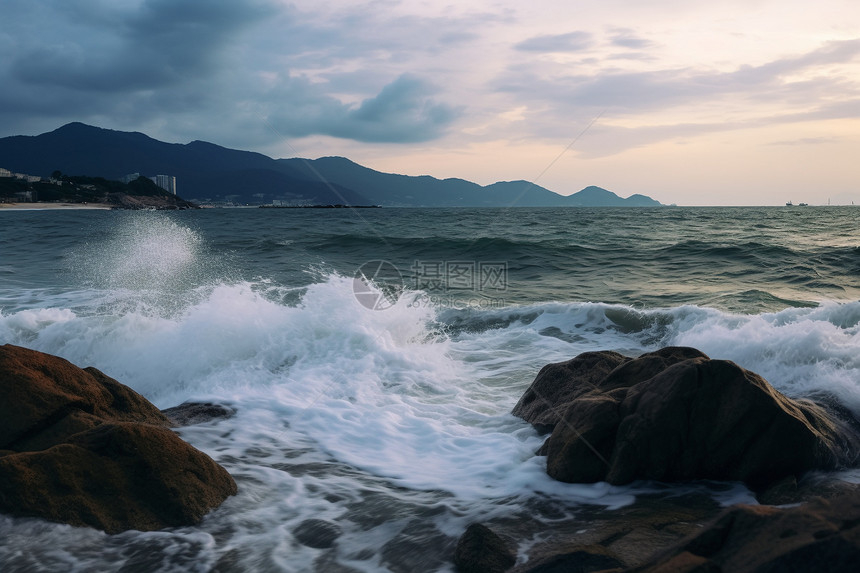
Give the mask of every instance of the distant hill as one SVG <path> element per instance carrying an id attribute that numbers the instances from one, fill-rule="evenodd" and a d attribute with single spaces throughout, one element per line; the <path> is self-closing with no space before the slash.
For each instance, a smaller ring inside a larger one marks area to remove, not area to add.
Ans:
<path id="1" fill-rule="evenodd" d="M 109 130 L 78 123 L 70 123 L 54 131 L 36 136 L 15 136 L 0 139 L 0 166 L 13 171 L 46 176 L 56 170 L 71 174 L 98 176 L 108 179 L 118 179 L 130 173 L 140 173 L 148 176 L 162 174 L 177 176 L 177 194 L 189 200 L 233 201 L 239 203 L 271 203 L 273 199 L 326 204 L 335 203 L 367 204 L 369 200 L 346 188 L 293 177 L 272 159 L 262 154 L 228 149 L 207 142 L 195 141 L 188 144 L 170 144 L 153 139 L 141 133 Z"/>
<path id="2" fill-rule="evenodd" d="M 327 157 L 311 160 L 297 158 L 276 160 L 258 153 L 230 149 L 198 140 L 187 144 L 172 144 L 159 141 L 141 133 L 109 130 L 78 123 L 70 123 L 54 131 L 36 136 L 16 136 L 0 138 L 0 166 L 18 172 L 47 176 L 56 170 L 66 173 L 117 179 L 130 173 L 175 175 L 177 179 L 177 193 L 188 200 L 264 204 L 277 200 L 292 203 L 403 206 L 547 206 L 660 206 L 659 202 L 642 195 L 634 195 L 625 199 L 607 190 L 591 186 L 569 196 L 563 196 L 527 181 L 500 182 L 485 186 L 460 179 L 438 179 L 428 176 L 417 177 L 378 172 L 341 157 Z"/>
<path id="3" fill-rule="evenodd" d="M 518 206 L 545 207 L 572 206 L 627 206 L 642 207 L 661 206 L 659 202 L 643 195 L 634 195 L 626 199 L 599 187 L 591 186 L 569 196 L 564 196 L 527 181 L 499 182 L 486 186 L 455 178 L 441 180 L 428 176 L 411 176 L 383 173 L 368 168 L 342 157 L 324 157 L 314 160 L 298 159 L 279 159 L 279 163 L 308 178 L 320 176 L 331 182 L 347 186 L 372 199 L 375 204 L 398 206 Z"/>

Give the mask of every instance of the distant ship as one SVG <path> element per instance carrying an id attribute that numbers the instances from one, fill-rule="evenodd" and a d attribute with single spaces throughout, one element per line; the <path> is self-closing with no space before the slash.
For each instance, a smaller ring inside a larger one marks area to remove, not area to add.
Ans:
<path id="1" fill-rule="evenodd" d="M 784 204 L 787 206 L 793 206 L 793 205 L 792 201 L 789 201 Z"/>
<path id="2" fill-rule="evenodd" d="M 793 201 L 789 201 L 784 204 L 787 206 L 793 206 L 795 205 L 791 202 Z M 797 205 L 798 206 L 808 206 L 808 203 L 804 203 L 802 202 Z"/>

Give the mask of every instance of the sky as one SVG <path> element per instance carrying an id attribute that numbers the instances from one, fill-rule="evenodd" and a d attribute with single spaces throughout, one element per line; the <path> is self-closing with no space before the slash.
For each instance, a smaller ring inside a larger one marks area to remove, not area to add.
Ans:
<path id="1" fill-rule="evenodd" d="M 201 140 L 276 157 L 345 156 L 365 166 L 385 172 L 463 178 L 482 184 L 523 178 L 565 195 L 595 184 L 625 197 L 637 192 L 678 205 L 781 205 L 787 201 L 860 205 L 860 3 L 855 0 L 741 0 L 461 1 L 455 4 L 422 1 L 136 0 L 0 0 L 0 135 L 38 135 L 75 120 L 110 129 L 141 132 L 164 141 L 179 143 Z"/>

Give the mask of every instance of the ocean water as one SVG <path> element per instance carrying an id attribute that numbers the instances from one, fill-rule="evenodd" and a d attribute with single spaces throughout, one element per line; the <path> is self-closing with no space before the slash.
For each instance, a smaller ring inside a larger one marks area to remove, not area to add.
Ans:
<path id="1" fill-rule="evenodd" d="M 180 429 L 181 436 L 229 469 L 240 490 L 196 527 L 116 534 L 0 515 L 0 569 L 14 571 L 450 571 L 454 544 L 469 523 L 494 519 L 529 521 L 535 531 L 572 518 L 581 506 L 619 508 L 653 485 L 562 484 L 546 477 L 544 459 L 534 455 L 544 439 L 509 412 L 542 366 L 590 350 L 611 349 L 633 356 L 667 345 L 689 345 L 758 372 L 789 397 L 833 396 L 860 416 L 860 210 L 849 207 L 797 208 L 521 209 L 218 209 L 188 212 L 0 211 L 0 342 L 25 346 L 99 368 L 164 408 L 195 399 L 229 404 L 237 410 L 235 417 Z M 295 533 L 307 519 L 326 520 L 340 535 L 330 548 L 303 546 Z M 742 485 L 714 489 L 724 503 L 753 499 Z"/>

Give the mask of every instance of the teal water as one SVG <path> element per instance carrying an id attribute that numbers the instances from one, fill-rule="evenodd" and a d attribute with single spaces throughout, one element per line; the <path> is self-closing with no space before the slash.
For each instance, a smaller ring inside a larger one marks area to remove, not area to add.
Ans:
<path id="1" fill-rule="evenodd" d="M 387 260 L 397 267 L 408 285 L 414 285 L 415 263 L 504 262 L 507 266 L 506 298 L 513 304 L 544 302 L 601 302 L 647 308 L 697 304 L 745 314 L 831 300 L 856 301 L 860 292 L 860 210 L 852 207 L 800 208 L 521 209 L 382 209 L 378 210 L 222 209 L 165 214 L 122 212 L 3 212 L 1 286 L 14 285 L 74 288 L 105 283 L 113 269 L 99 273 L 92 258 L 101 256 L 100 248 L 144 240 L 148 218 L 180 225 L 200 241 L 200 258 L 183 286 L 189 287 L 207 282 L 266 279 L 285 286 L 306 286 L 334 272 L 350 277 L 364 261 Z M 91 268 L 75 269 L 82 262 Z"/>
<path id="2" fill-rule="evenodd" d="M 778 390 L 795 397 L 830 395 L 860 414 L 860 211 L 850 207 L 802 208 L 516 209 L 220 209 L 178 212 L 0 211 L 0 340 L 63 356 L 81 366 L 94 365 L 164 407 L 199 398 L 233 404 L 236 418 L 183 429 L 182 436 L 214 457 L 236 477 L 241 492 L 196 527 L 116 536 L 0 515 L 0 564 L 4 570 L 161 570 L 382 571 L 449 570 L 453 543 L 469 522 L 495 517 L 553 522 L 583 503 L 614 507 L 630 502 L 640 488 L 558 484 L 544 475 L 543 459 L 534 455 L 543 438 L 508 413 L 541 366 L 588 350 L 613 349 L 631 356 L 669 344 L 690 345 L 763 374 Z M 333 549 L 303 547 L 292 532 L 306 518 L 331 520 L 343 532 Z"/>

